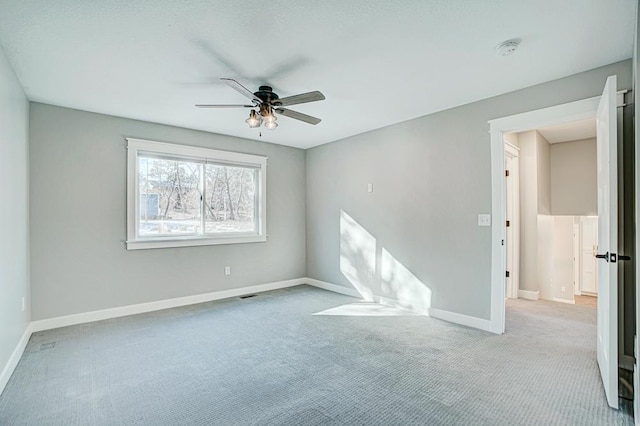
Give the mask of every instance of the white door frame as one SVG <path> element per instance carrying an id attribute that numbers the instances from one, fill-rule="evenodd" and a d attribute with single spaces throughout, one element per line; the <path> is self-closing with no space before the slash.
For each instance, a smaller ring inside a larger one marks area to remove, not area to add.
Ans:
<path id="1" fill-rule="evenodd" d="M 519 298 L 519 280 L 520 248 L 520 202 L 519 179 L 519 148 L 505 141 L 504 144 L 505 156 L 512 158 L 512 163 L 510 173 L 507 179 L 511 179 L 511 187 L 512 191 L 509 195 L 512 201 L 513 216 L 509 219 L 510 223 L 512 238 L 510 249 L 511 253 L 512 265 L 508 266 L 505 270 L 509 270 L 511 281 L 510 291 L 512 298 Z"/>
<path id="2" fill-rule="evenodd" d="M 518 132 L 570 122 L 595 117 L 601 96 L 595 97 L 505 117 L 489 121 L 491 141 L 492 222 L 491 253 L 491 300 L 490 331 L 499 334 L 504 333 L 505 327 L 505 276 L 506 252 L 503 244 L 506 236 L 505 217 L 505 204 L 504 155 L 504 133 L 513 132 Z"/>

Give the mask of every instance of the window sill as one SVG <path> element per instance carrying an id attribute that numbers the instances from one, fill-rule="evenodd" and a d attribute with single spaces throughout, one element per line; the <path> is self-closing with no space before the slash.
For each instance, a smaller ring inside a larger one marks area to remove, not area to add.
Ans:
<path id="1" fill-rule="evenodd" d="M 251 236 L 223 237 L 211 238 L 194 237 L 192 238 L 187 237 L 178 239 L 143 239 L 125 242 L 127 250 L 151 249 L 179 247 L 202 246 L 212 245 L 231 244 L 267 242 L 267 235 L 253 235 Z"/>

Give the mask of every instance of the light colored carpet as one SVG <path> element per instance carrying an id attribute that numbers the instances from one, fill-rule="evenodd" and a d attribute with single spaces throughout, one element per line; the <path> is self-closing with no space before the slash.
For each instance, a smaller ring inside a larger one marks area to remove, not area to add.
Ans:
<path id="1" fill-rule="evenodd" d="M 441 425 L 631 425 L 630 415 L 607 408 L 595 359 L 595 312 L 592 308 L 548 302 L 508 301 L 508 333 L 500 336 L 420 316 L 395 314 L 392 310 L 376 310 L 374 315 L 361 315 L 371 307 L 354 305 L 355 299 L 306 286 L 264 293 L 250 299 L 232 299 L 35 333 L 0 400 L 0 425 L 320 425 L 329 424 L 392 425 L 396 424 Z"/>

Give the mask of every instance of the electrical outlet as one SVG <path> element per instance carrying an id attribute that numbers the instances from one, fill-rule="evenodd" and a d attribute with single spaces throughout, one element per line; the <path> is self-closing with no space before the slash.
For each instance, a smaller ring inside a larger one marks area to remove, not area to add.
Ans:
<path id="1" fill-rule="evenodd" d="M 371 183 L 370 182 L 367 186 L 367 191 L 370 193 L 374 192 L 373 191 L 373 184 Z"/>
<path id="2" fill-rule="evenodd" d="M 561 290 L 563 293 L 566 292 L 566 288 L 567 287 L 563 286 L 562 285 Z"/>
<path id="3" fill-rule="evenodd" d="M 489 214 L 479 214 L 478 217 L 478 226 L 491 226 L 491 215 Z"/>
<path id="4" fill-rule="evenodd" d="M 25 297 L 22 297 L 21 302 L 22 312 L 24 312 L 26 308 L 26 306 Z"/>
<path id="5" fill-rule="evenodd" d="M 226 275 L 228 276 L 231 275 L 231 268 L 228 266 L 227 265 L 224 269 L 225 276 Z"/>

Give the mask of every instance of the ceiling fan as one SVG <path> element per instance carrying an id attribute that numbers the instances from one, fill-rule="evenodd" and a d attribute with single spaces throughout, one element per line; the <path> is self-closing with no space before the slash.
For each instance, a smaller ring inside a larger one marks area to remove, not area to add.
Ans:
<path id="1" fill-rule="evenodd" d="M 321 119 L 305 114 L 285 108 L 287 106 L 324 100 L 325 96 L 320 91 L 315 91 L 281 98 L 274 92 L 270 86 L 260 86 L 258 90 L 253 93 L 248 89 L 234 79 L 224 78 L 220 79 L 230 87 L 242 94 L 251 100 L 252 104 L 239 105 L 228 104 L 222 105 L 200 104 L 194 105 L 199 108 L 251 108 L 250 115 L 246 121 L 250 128 L 256 128 L 263 124 L 268 129 L 272 130 L 278 126 L 275 113 L 314 125 L 320 123 Z"/>

